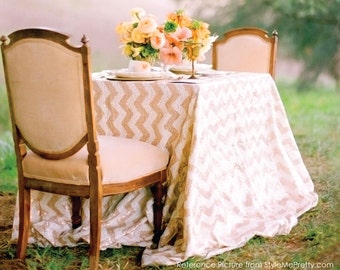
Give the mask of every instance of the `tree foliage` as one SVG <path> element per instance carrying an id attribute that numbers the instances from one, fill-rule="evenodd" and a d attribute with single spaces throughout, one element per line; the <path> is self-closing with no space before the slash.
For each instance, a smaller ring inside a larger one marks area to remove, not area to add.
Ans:
<path id="1" fill-rule="evenodd" d="M 236 27 L 251 26 L 259 27 L 271 30 L 275 29 L 279 31 L 280 49 L 283 49 L 292 56 L 304 62 L 305 68 L 300 76 L 300 84 L 301 88 L 306 87 L 315 82 L 320 74 L 325 72 L 334 78 L 337 83 L 339 89 L 340 83 L 340 0 L 242 0 L 218 0 L 210 1 L 200 0 L 200 3 L 196 0 L 194 5 L 198 7 L 195 11 L 196 16 L 209 22 L 211 29 L 220 35 L 229 30 Z"/>

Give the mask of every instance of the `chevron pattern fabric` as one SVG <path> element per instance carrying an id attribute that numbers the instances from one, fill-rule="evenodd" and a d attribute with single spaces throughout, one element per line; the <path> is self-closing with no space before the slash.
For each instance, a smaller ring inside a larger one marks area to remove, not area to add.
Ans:
<path id="1" fill-rule="evenodd" d="M 254 235 L 271 236 L 289 233 L 299 216 L 316 205 L 318 198 L 311 179 L 299 152 L 274 81 L 269 74 L 234 73 L 221 77 L 203 79 L 198 83 L 175 83 L 167 81 L 141 82 L 107 81 L 100 74 L 94 74 L 94 87 L 98 133 L 138 139 L 167 149 L 171 153 L 166 204 L 164 209 L 166 228 L 161 240 L 159 250 L 148 249 L 152 236 L 152 199 L 148 190 L 144 189 L 121 196 L 106 197 L 104 201 L 104 214 L 101 249 L 125 245 L 146 246 L 142 259 L 143 265 L 155 264 L 170 265 L 182 262 L 192 256 L 210 257 L 244 245 Z M 72 231 L 70 198 L 49 194 L 33 192 L 32 219 L 33 224 L 30 242 L 41 245 L 70 246 L 89 241 L 89 221 L 88 200 L 83 200 L 83 225 Z M 15 215 L 12 239 L 17 240 L 18 221 Z M 35 202 L 39 197 L 40 203 Z"/>

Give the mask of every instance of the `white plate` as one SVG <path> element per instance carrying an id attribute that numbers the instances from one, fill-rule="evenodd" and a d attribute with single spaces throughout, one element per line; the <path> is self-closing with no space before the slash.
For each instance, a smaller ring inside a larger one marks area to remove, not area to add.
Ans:
<path id="1" fill-rule="evenodd" d="M 134 77 L 132 78 L 118 77 L 115 75 L 108 75 L 105 77 L 107 80 L 124 81 L 151 81 L 162 80 L 165 78 L 161 77 Z"/>
<path id="2" fill-rule="evenodd" d="M 115 71 L 113 75 L 118 79 L 118 78 L 134 80 L 150 80 L 159 79 L 163 78 L 163 74 L 160 72 L 150 71 L 152 72 L 131 72 L 126 69 L 121 70 Z"/>
<path id="3" fill-rule="evenodd" d="M 198 71 L 196 73 L 197 75 L 208 76 L 215 76 L 219 75 L 222 76 L 230 74 L 231 72 L 222 71 L 210 69 L 206 70 L 204 70 Z"/>
<path id="4" fill-rule="evenodd" d="M 179 74 L 191 74 L 192 68 L 191 64 L 183 64 L 185 65 L 175 66 L 171 66 L 169 70 L 174 73 Z M 212 65 L 206 64 L 195 64 L 195 68 L 194 66 L 196 72 L 202 71 L 209 70 L 212 68 Z"/>

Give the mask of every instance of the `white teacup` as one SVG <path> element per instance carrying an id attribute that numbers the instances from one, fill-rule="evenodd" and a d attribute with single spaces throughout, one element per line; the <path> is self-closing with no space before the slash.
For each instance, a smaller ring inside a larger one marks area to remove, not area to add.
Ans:
<path id="1" fill-rule="evenodd" d="M 130 60 L 128 68 L 129 73 L 130 72 L 147 72 L 151 71 L 151 67 L 150 63 L 146 61 Z"/>

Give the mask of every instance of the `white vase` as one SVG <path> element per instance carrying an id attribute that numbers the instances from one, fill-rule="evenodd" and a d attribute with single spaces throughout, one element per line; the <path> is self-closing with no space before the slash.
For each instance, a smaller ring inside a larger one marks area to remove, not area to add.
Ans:
<path id="1" fill-rule="evenodd" d="M 151 66 L 149 62 L 145 61 L 134 60 L 130 60 L 128 68 L 129 72 L 150 72 L 151 70 Z"/>

